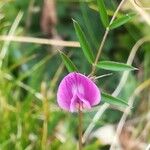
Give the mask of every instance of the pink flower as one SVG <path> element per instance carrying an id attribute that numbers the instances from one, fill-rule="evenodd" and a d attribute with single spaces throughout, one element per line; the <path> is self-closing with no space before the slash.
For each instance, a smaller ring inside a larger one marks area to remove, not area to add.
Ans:
<path id="1" fill-rule="evenodd" d="M 57 101 L 60 107 L 65 110 L 73 112 L 77 111 L 77 110 L 80 104 L 80 108 L 85 109 L 83 108 L 89 109 L 93 106 L 98 104 L 100 102 L 101 96 L 99 88 L 96 85 L 92 80 L 84 75 L 79 73 L 73 72 L 74 73 L 69 73 L 68 75 L 64 77 L 60 84 L 58 88 L 57 97 Z"/>

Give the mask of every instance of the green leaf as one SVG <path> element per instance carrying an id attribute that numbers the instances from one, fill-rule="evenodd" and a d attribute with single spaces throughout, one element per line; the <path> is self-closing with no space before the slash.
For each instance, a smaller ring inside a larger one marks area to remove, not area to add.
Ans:
<path id="1" fill-rule="evenodd" d="M 101 20 L 104 26 L 104 27 L 108 27 L 109 23 L 109 20 L 106 9 L 104 2 L 104 0 L 97 0 L 98 8 Z"/>
<path id="2" fill-rule="evenodd" d="M 76 32 L 76 34 L 79 40 L 81 46 L 84 54 L 87 59 L 90 63 L 93 63 L 94 61 L 94 57 L 93 52 L 92 52 L 88 42 L 87 41 L 85 35 L 80 26 L 77 22 L 78 21 L 73 20 L 74 27 Z"/>
<path id="3" fill-rule="evenodd" d="M 114 97 L 106 93 L 102 92 L 101 94 L 102 100 L 103 101 L 107 103 L 119 106 L 129 106 L 127 102 L 126 101 L 119 98 Z"/>
<path id="4" fill-rule="evenodd" d="M 59 51 L 62 59 L 68 71 L 71 72 L 78 71 L 78 70 L 71 60 L 70 59 L 70 58 L 66 56 L 68 55 L 66 55 L 61 51 Z"/>
<path id="5" fill-rule="evenodd" d="M 131 14 L 126 14 L 126 15 L 113 21 L 113 22 L 109 27 L 110 29 L 114 29 L 126 23 L 132 19 L 135 15 L 134 13 L 129 13 Z"/>
<path id="6" fill-rule="evenodd" d="M 102 69 L 114 71 L 126 71 L 129 70 L 127 71 L 132 70 L 137 70 L 137 68 L 135 68 L 132 66 L 122 63 L 111 61 L 101 61 L 97 64 L 97 68 L 98 67 Z"/>

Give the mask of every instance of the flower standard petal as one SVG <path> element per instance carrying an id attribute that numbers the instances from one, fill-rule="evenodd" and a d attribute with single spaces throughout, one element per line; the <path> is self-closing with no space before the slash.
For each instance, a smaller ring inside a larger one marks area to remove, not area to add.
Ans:
<path id="1" fill-rule="evenodd" d="M 66 76 L 61 82 L 58 89 L 57 96 L 57 101 L 59 105 L 62 109 L 69 110 L 70 108 L 71 98 L 72 100 L 73 95 L 71 90 L 72 86 L 71 84 L 72 84 L 71 82 L 72 80 Z"/>
<path id="2" fill-rule="evenodd" d="M 72 112 L 77 111 L 77 106 L 80 105 L 83 107 L 81 108 L 88 108 L 88 109 L 95 105 L 97 105 L 100 101 L 100 92 L 98 88 L 94 82 L 89 78 L 84 75 L 79 73 L 73 72 L 74 73 L 69 73 L 61 82 L 58 89 L 57 96 L 57 100 L 59 105 L 62 109 L 67 110 Z"/>

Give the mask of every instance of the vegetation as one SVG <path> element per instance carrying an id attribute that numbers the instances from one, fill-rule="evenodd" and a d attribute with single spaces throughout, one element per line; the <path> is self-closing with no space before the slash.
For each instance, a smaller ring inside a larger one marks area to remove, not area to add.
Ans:
<path id="1" fill-rule="evenodd" d="M 59 109 L 57 102 L 57 90 L 60 82 L 69 72 L 76 71 L 86 75 L 94 80 L 101 91 L 101 103 L 89 110 L 84 110 L 82 117 L 82 144 L 83 150 L 99 150 L 116 149 L 133 150 L 137 149 L 142 150 L 148 148 L 150 141 L 150 110 L 149 112 L 150 104 L 150 40 L 150 2 L 146 0 L 141 1 L 139 0 L 110 0 L 54 0 L 32 0 L 28 1 L 12 0 L 1 0 L 0 3 L 0 150 L 51 150 L 74 150 L 78 149 L 79 136 L 77 131 L 79 127 L 78 118 L 78 113 L 72 113 Z"/>

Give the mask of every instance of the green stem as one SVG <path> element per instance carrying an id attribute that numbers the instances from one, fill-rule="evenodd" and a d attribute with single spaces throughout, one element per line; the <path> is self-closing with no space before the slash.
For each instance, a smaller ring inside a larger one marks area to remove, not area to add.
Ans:
<path id="1" fill-rule="evenodd" d="M 96 56 L 96 58 L 92 67 L 92 70 L 89 76 L 93 76 L 95 74 L 96 70 L 96 66 L 99 60 L 99 58 L 100 56 L 105 43 L 105 42 L 110 30 L 109 27 L 113 22 L 115 19 L 118 13 L 118 12 L 123 4 L 126 0 L 122 0 L 118 6 L 115 12 L 114 13 L 114 14 L 110 22 L 108 27 L 106 29 L 102 40 L 100 44 L 100 46 L 98 50 L 98 52 Z"/>
<path id="2" fill-rule="evenodd" d="M 83 107 L 79 104 L 78 114 L 79 122 L 78 130 L 79 140 L 79 150 L 82 150 L 82 112 L 81 107 Z"/>
<path id="3" fill-rule="evenodd" d="M 95 61 L 92 68 L 92 72 L 90 74 L 91 76 L 94 75 L 94 74 L 96 70 L 96 66 L 97 64 L 101 53 L 106 40 L 107 36 L 109 32 L 109 28 L 107 28 L 105 32 L 101 43 L 97 54 L 96 57 Z"/>

